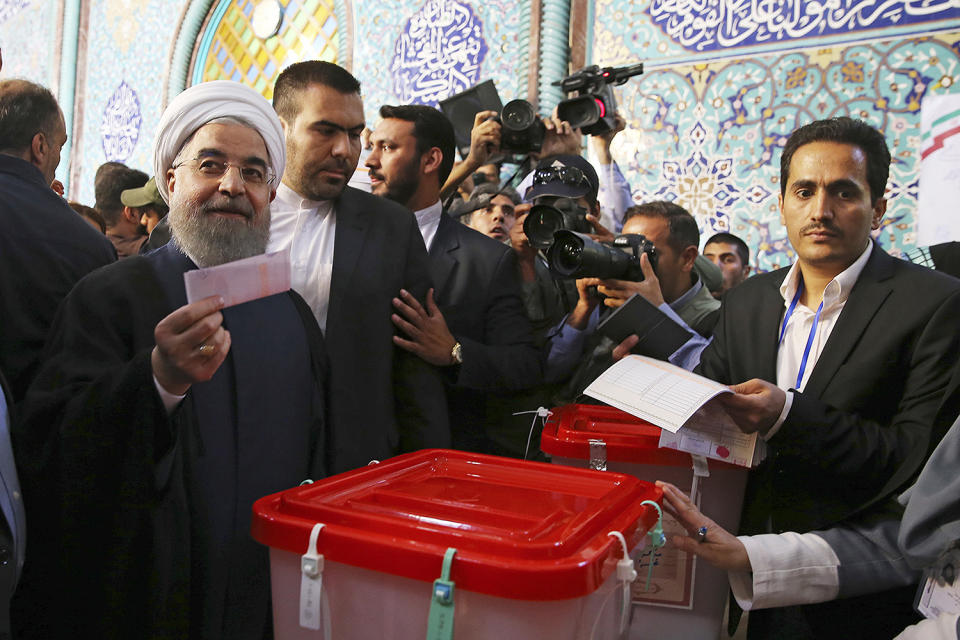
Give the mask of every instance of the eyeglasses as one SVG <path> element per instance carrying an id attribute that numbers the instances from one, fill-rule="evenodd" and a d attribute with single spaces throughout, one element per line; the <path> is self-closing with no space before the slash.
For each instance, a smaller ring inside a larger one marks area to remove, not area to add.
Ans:
<path id="1" fill-rule="evenodd" d="M 195 171 L 205 178 L 212 179 L 221 179 L 231 167 L 237 168 L 242 181 L 246 184 L 256 185 L 273 184 L 277 177 L 262 167 L 254 165 L 235 164 L 210 158 L 202 158 L 198 157 L 175 164 L 172 168 L 176 169 L 185 165 L 192 164 Z"/>
<path id="2" fill-rule="evenodd" d="M 592 186 L 588 179 L 581 170 L 575 167 L 567 166 L 551 167 L 540 168 L 535 171 L 533 181 L 533 185 L 545 184 L 558 181 L 568 186 L 586 186 L 589 190 Z"/>

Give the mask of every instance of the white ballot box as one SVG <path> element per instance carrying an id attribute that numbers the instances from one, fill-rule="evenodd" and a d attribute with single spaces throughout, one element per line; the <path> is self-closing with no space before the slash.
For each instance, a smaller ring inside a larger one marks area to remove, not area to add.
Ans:
<path id="1" fill-rule="evenodd" d="M 735 532 L 738 527 L 748 469 L 672 449 L 659 448 L 662 429 L 614 407 L 593 405 L 567 405 L 552 410 L 541 435 L 541 449 L 557 464 L 623 473 L 648 481 L 662 480 L 674 484 L 692 496 L 705 514 L 727 530 Z M 726 573 L 675 549 L 669 543 L 655 556 L 650 589 L 645 589 L 646 564 L 650 562 L 649 551 L 637 563 L 641 578 L 633 583 L 634 614 L 629 638 L 667 640 L 711 639 L 720 637 L 722 620 L 729 590 Z M 687 533 L 671 518 L 665 515 L 664 530 L 667 536 Z"/>
<path id="2" fill-rule="evenodd" d="M 627 551 L 643 545 L 657 520 L 658 507 L 643 501 L 662 501 L 660 489 L 630 476 L 455 451 L 423 450 L 262 498 L 255 503 L 252 536 L 270 548 L 274 627 L 277 640 L 322 639 L 348 640 L 449 638 L 459 640 L 527 640 L 533 638 L 614 640 L 625 636 L 630 624 L 629 585 L 617 565 Z"/>

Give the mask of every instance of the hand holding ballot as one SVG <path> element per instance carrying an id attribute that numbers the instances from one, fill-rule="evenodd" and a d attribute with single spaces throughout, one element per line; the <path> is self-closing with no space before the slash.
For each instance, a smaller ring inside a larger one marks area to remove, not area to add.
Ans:
<path id="1" fill-rule="evenodd" d="M 177 309 L 160 321 L 154 332 L 156 341 L 151 357 L 152 370 L 157 381 L 168 393 L 183 396 L 193 383 L 209 380 L 223 362 L 230 348 L 230 333 L 222 326 L 223 320 L 222 309 L 290 290 L 290 273 L 289 250 L 255 256 L 211 267 L 191 270 L 183 274 L 188 304 Z"/>
<path id="2" fill-rule="evenodd" d="M 725 398 L 735 394 L 726 386 L 665 362 L 645 356 L 632 355 L 617 362 L 586 388 L 584 393 L 647 421 L 661 428 L 660 447 L 675 449 L 741 466 L 749 467 L 759 463 L 762 448 L 758 446 L 756 434 L 743 432 L 725 409 Z"/>
<path id="3" fill-rule="evenodd" d="M 746 433 L 758 433 L 764 436 L 776 422 L 782 411 L 786 400 L 786 394 L 783 390 L 769 382 L 755 378 L 729 388 L 735 393 L 725 395 L 718 400 L 723 406 L 728 414 L 742 431 Z"/>
<path id="4" fill-rule="evenodd" d="M 209 380 L 223 362 L 230 348 L 231 340 L 229 332 L 222 326 L 223 316 L 221 312 L 225 301 L 219 296 L 214 295 L 178 308 L 161 320 L 153 331 L 157 343 L 151 354 L 152 371 L 156 380 L 167 392 L 177 396 L 185 394 L 193 383 Z"/>

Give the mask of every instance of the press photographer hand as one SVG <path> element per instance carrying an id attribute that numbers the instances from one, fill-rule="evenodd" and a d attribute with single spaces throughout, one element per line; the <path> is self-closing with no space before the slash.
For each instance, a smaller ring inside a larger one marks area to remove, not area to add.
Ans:
<path id="1" fill-rule="evenodd" d="M 499 151 L 501 136 L 501 123 L 490 118 L 498 116 L 497 111 L 480 111 L 475 115 L 475 119 L 471 134 L 471 142 L 469 154 L 464 162 L 467 166 L 474 170 L 487 163 L 491 155 Z"/>
<path id="2" fill-rule="evenodd" d="M 660 306 L 664 301 L 659 281 L 646 253 L 642 253 L 640 257 L 640 264 L 645 279 L 641 282 L 608 279 L 599 281 L 598 291 L 605 296 L 604 305 L 615 308 L 621 306 L 631 297 L 635 294 L 639 294 L 655 306 Z"/>

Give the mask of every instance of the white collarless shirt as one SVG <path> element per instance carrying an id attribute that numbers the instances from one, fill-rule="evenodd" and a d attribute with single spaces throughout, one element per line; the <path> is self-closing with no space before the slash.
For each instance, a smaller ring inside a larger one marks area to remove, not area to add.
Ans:
<path id="1" fill-rule="evenodd" d="M 440 219 L 443 214 L 442 203 L 438 200 L 435 204 L 420 210 L 414 212 L 418 226 L 424 240 L 425 245 L 428 253 L 430 250 L 439 225 Z"/>
<path id="2" fill-rule="evenodd" d="M 335 246 L 336 217 L 332 200 L 314 201 L 304 198 L 281 182 L 277 189 L 277 196 L 271 204 L 271 229 L 267 252 L 279 251 L 289 247 L 291 267 L 291 285 L 304 299 L 312 310 L 321 329 L 325 333 Z"/>

